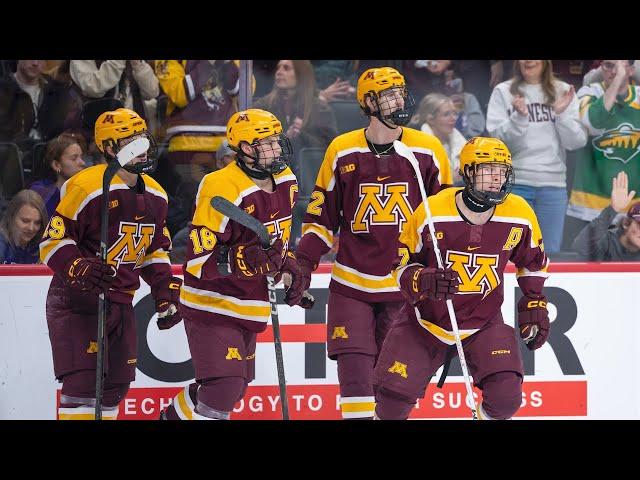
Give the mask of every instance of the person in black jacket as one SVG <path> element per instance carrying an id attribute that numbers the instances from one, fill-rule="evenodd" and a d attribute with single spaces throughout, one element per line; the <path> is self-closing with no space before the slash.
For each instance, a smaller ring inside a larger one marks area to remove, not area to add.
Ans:
<path id="1" fill-rule="evenodd" d="M 45 142 L 59 135 L 64 129 L 64 122 L 70 106 L 70 97 L 66 87 L 49 76 L 43 73 L 45 60 L 18 60 L 15 66 L 15 72 L 8 72 L 0 81 L 0 141 L 16 142 L 23 150 L 28 149 L 29 145 L 38 141 Z"/>

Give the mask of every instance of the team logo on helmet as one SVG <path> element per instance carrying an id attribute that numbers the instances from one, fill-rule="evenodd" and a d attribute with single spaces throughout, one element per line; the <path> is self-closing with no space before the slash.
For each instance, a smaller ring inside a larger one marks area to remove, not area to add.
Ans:
<path id="1" fill-rule="evenodd" d="M 290 156 L 293 152 L 290 141 L 283 133 L 282 125 L 275 115 L 267 111 L 259 109 L 249 109 L 232 114 L 227 124 L 227 140 L 230 148 L 239 154 L 235 160 L 238 164 L 247 174 L 256 178 L 262 178 L 266 175 L 280 173 L 288 166 Z M 267 167 L 261 164 L 260 148 L 259 141 L 270 137 L 277 137 L 281 149 L 279 156 Z M 242 150 L 241 146 L 243 142 L 253 147 L 254 155 L 249 155 Z M 252 162 L 246 162 L 247 158 L 252 159 Z M 252 168 L 246 169 L 247 164 Z"/>
<path id="2" fill-rule="evenodd" d="M 362 108 L 367 108 L 365 97 L 372 94 L 378 95 L 382 91 L 395 86 L 402 87 L 406 86 L 404 77 L 395 69 L 390 67 L 382 67 L 380 68 L 373 68 L 368 70 L 363 73 L 358 81 L 357 88 L 357 99 Z"/>
<path id="3" fill-rule="evenodd" d="M 409 122 L 416 102 L 406 88 L 406 83 L 404 77 L 396 69 L 389 67 L 381 67 L 367 70 L 360 76 L 357 86 L 357 98 L 360 105 L 366 115 L 376 117 L 390 128 L 394 128 L 385 122 L 390 121 L 395 125 L 405 125 Z M 384 100 L 385 93 L 393 92 L 393 89 L 397 89 L 397 93 L 401 94 L 403 101 L 403 105 L 401 109 L 399 106 L 391 107 L 390 100 Z M 373 111 L 368 105 L 365 99 L 370 98 L 376 107 Z"/>
<path id="4" fill-rule="evenodd" d="M 133 173 L 150 173 L 154 171 L 157 165 L 156 151 L 157 149 L 155 141 L 148 131 L 145 120 L 136 112 L 130 109 L 120 108 L 116 110 L 104 112 L 98 117 L 95 123 L 94 132 L 95 142 L 99 150 L 110 159 L 116 156 L 122 146 L 121 141 L 137 135 L 143 135 L 149 139 L 150 147 L 148 151 L 146 160 L 133 164 L 129 163 L 122 168 Z M 107 146 L 111 148 L 111 153 L 107 150 Z"/>
<path id="5" fill-rule="evenodd" d="M 465 184 L 465 189 L 471 198 L 481 204 L 488 205 L 496 205 L 502 203 L 511 191 L 514 181 L 511 155 L 506 144 L 497 138 L 483 137 L 472 137 L 463 147 L 460 153 L 460 172 Z M 485 165 L 502 165 L 507 166 L 504 170 L 505 177 L 499 192 L 488 192 L 478 189 L 478 166 Z"/>

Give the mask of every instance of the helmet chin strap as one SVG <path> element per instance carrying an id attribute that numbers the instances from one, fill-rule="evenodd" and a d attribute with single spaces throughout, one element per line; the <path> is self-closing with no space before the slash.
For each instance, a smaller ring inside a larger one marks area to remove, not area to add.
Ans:
<path id="1" fill-rule="evenodd" d="M 375 117 L 387 128 L 393 130 L 399 127 L 397 126 L 399 125 L 392 125 L 388 124 L 382 116 L 381 117 L 380 111 L 376 111 L 374 114 Z"/>
<path id="2" fill-rule="evenodd" d="M 384 126 L 392 130 L 404 126 L 408 124 L 411 116 L 411 111 L 408 111 L 404 108 L 395 110 L 385 117 L 381 115 L 382 109 L 378 100 L 378 98 L 373 98 L 372 101 L 378 109 L 376 111 L 371 113 L 371 115 L 375 116 Z M 393 121 L 393 125 L 388 123 L 389 119 Z"/>
<path id="3" fill-rule="evenodd" d="M 271 172 L 265 169 L 259 165 L 258 160 L 243 153 L 240 153 L 236 158 L 236 162 L 243 172 L 250 177 L 255 179 L 262 180 L 269 178 L 271 176 Z M 257 166 L 253 168 L 247 165 L 247 164 L 243 159 L 244 157 L 254 159 L 253 165 Z"/>
<path id="4" fill-rule="evenodd" d="M 472 211 L 478 213 L 486 212 L 495 205 L 485 203 L 474 197 L 472 195 L 468 186 L 466 186 L 462 191 L 462 198 L 465 205 Z"/>

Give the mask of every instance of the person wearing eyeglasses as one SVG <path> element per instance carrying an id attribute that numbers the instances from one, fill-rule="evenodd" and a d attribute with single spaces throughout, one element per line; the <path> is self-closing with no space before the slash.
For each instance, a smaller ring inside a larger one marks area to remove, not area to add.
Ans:
<path id="1" fill-rule="evenodd" d="M 578 153 L 573 185 L 569 200 L 564 237 L 566 242 L 571 242 L 583 228 L 599 216 L 603 209 L 609 205 L 612 192 L 612 181 L 621 171 L 626 173 L 630 187 L 636 191 L 640 191 L 640 157 L 638 153 L 638 143 L 640 136 L 640 87 L 631 83 L 635 70 L 632 60 L 603 60 L 600 67 L 603 81 L 584 86 L 578 92 L 581 122 L 587 128 L 589 136 L 588 147 Z M 635 201 L 640 200 L 636 195 Z"/>
<path id="2" fill-rule="evenodd" d="M 607 70 L 611 71 L 615 65 L 615 63 L 611 61 L 605 61 L 599 60 L 593 62 L 593 66 L 588 72 L 583 75 L 582 84 L 584 87 L 593 83 L 598 83 L 603 81 L 603 71 Z M 640 69 L 634 68 L 634 72 L 630 80 L 630 84 L 640 85 Z M 629 60 L 629 62 L 636 66 L 636 60 Z"/>

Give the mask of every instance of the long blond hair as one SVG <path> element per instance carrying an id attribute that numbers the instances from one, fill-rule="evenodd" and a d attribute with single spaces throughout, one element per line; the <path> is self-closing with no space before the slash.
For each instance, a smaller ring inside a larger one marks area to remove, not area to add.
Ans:
<path id="1" fill-rule="evenodd" d="M 38 244 L 43 234 L 48 222 L 48 217 L 42 197 L 35 191 L 27 189 L 23 189 L 14 196 L 8 204 L 4 215 L 0 221 L 0 233 L 3 234 L 7 241 L 12 247 L 16 247 L 15 219 L 22 206 L 28 205 L 38 210 L 41 218 L 41 225 L 39 230 L 33 238 L 29 242 L 27 246 L 29 249 Z"/>
<path id="2" fill-rule="evenodd" d="M 419 129 L 424 123 L 429 123 L 427 119 L 429 116 L 435 117 L 442 106 L 445 102 L 453 102 L 450 98 L 443 94 L 439 93 L 431 93 L 425 96 L 424 96 L 419 105 L 417 113 L 412 118 L 410 123 Z"/>

